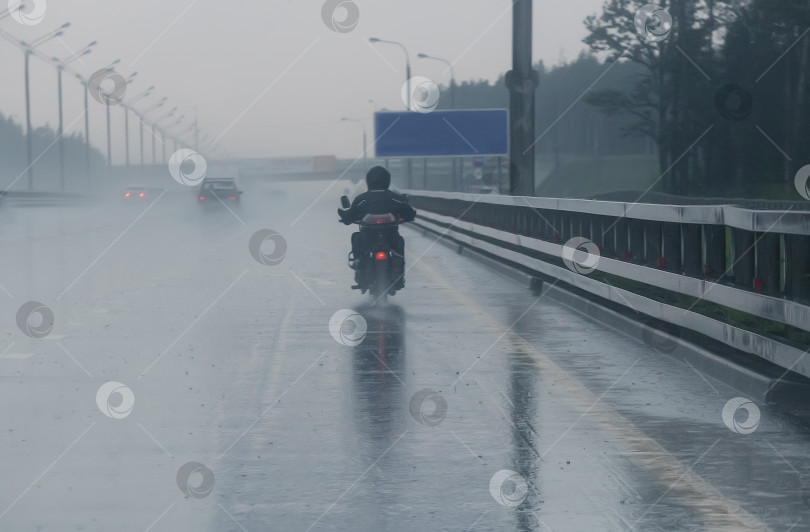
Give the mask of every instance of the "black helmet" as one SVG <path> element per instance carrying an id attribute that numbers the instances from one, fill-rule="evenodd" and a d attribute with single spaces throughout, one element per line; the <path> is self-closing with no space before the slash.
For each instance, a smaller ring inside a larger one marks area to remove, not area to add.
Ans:
<path id="1" fill-rule="evenodd" d="M 366 181 L 368 190 L 385 190 L 389 188 L 391 180 L 391 174 L 387 169 L 381 166 L 375 166 L 368 171 L 366 175 Z"/>

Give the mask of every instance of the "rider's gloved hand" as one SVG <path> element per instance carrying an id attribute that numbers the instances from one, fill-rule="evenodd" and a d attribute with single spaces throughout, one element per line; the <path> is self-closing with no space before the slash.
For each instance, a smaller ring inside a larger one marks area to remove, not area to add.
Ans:
<path id="1" fill-rule="evenodd" d="M 343 208 L 338 208 L 337 211 L 340 217 L 340 221 L 347 225 L 349 225 L 353 222 L 345 220 L 344 216 L 346 212 Z"/>

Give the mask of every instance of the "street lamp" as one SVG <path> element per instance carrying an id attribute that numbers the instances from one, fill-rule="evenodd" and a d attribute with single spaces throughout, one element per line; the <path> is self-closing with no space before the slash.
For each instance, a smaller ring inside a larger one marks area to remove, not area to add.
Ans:
<path id="1" fill-rule="evenodd" d="M 144 158 L 144 147 L 143 136 L 144 138 L 143 129 L 144 123 L 146 116 L 155 110 L 163 106 L 168 97 L 163 97 L 160 101 L 154 104 L 139 114 L 137 111 L 133 110 L 139 118 L 140 124 L 139 123 L 140 133 L 140 152 L 141 166 L 143 166 L 145 161 Z"/>
<path id="2" fill-rule="evenodd" d="M 110 113 L 110 97 L 105 98 L 106 108 L 107 134 L 107 142 L 108 168 L 111 168 L 112 164 L 111 153 L 111 136 Z M 138 73 L 134 72 L 126 79 L 125 84 L 127 85 L 133 82 Z M 117 60 L 106 69 L 108 71 L 112 70 L 112 66 L 121 60 Z M 111 94 L 106 95 L 110 96 Z"/>
<path id="3" fill-rule="evenodd" d="M 69 22 L 65 23 L 55 30 L 48 34 L 46 34 L 28 43 L 20 41 L 23 45 L 28 47 L 32 50 L 42 44 L 54 38 L 60 37 L 64 33 L 63 30 L 68 28 L 72 24 Z"/>
<path id="4" fill-rule="evenodd" d="M 1 21 L 11 16 L 16 12 L 23 12 L 25 5 L 24 3 L 20 3 L 17 7 L 10 6 L 0 14 L 0 21 Z"/>
<path id="5" fill-rule="evenodd" d="M 158 124 L 163 121 L 173 116 L 176 111 L 177 111 L 178 107 L 176 106 L 165 115 L 153 122 L 152 127 L 152 151 L 153 165 L 158 164 L 156 163 L 155 142 L 155 130 Z M 165 163 L 165 148 L 164 146 L 163 158 Z M 161 141 L 163 144 L 163 139 Z"/>
<path id="6" fill-rule="evenodd" d="M 455 109 L 455 99 L 456 85 L 453 64 L 448 60 L 422 53 L 418 53 L 417 58 L 435 60 L 447 64 L 451 75 L 450 88 L 450 97 L 451 103 L 450 105 L 451 109 Z M 458 176 L 457 165 L 457 157 L 452 157 L 452 178 L 455 187 L 456 180 L 461 181 L 461 176 Z"/>
<path id="7" fill-rule="evenodd" d="M 362 120 L 344 117 L 339 120 L 350 122 L 355 122 L 360 124 L 362 129 L 363 149 L 363 165 L 364 171 L 368 171 L 367 154 L 367 136 L 365 124 Z"/>
<path id="8" fill-rule="evenodd" d="M 166 140 L 165 135 L 167 131 L 171 133 L 171 128 L 175 127 L 182 123 L 186 115 L 180 115 L 175 123 L 167 127 L 161 131 L 162 145 L 162 151 L 163 161 L 165 164 L 166 160 L 165 152 Z M 174 134 L 170 137 L 172 141 L 172 153 L 177 152 L 177 142 Z"/>
<path id="9" fill-rule="evenodd" d="M 401 47 L 405 55 L 406 60 L 407 108 L 410 112 L 412 109 L 411 78 L 410 57 L 407 49 L 403 44 L 395 41 L 390 41 L 372 37 L 369 40 L 370 43 L 375 43 L 392 44 Z M 406 160 L 406 170 L 408 187 L 412 187 L 412 160 L 409 156 Z"/>
<path id="10" fill-rule="evenodd" d="M 450 86 L 451 92 L 450 96 L 451 102 L 451 108 L 455 110 L 455 87 L 456 87 L 454 71 L 453 64 L 449 61 L 445 59 L 429 55 L 423 53 L 419 53 L 416 58 L 425 59 L 429 59 L 438 61 L 444 63 L 448 65 L 448 69 L 451 74 L 451 79 Z"/>
<path id="11" fill-rule="evenodd" d="M 408 110 L 411 110 L 411 88 L 410 84 L 411 78 L 411 71 L 409 55 L 407 48 L 401 43 L 372 37 L 368 39 L 370 43 L 375 43 L 392 44 L 401 47 L 405 54 L 406 62 L 406 78 L 408 98 L 407 107 Z"/>
<path id="12" fill-rule="evenodd" d="M 150 87 L 132 98 L 129 101 L 122 104 L 125 114 L 125 149 L 127 173 L 129 176 L 130 166 L 129 124 L 128 117 L 131 106 L 138 101 L 150 95 L 154 88 L 154 86 L 150 86 Z"/>
<path id="13" fill-rule="evenodd" d="M 58 129 L 59 149 L 60 171 L 60 192 L 65 193 L 65 176 L 64 153 L 63 120 L 62 76 L 62 72 L 67 65 L 92 52 L 92 47 L 98 43 L 94 40 L 84 48 L 61 61 L 56 56 L 51 59 L 57 63 L 58 83 L 58 104 L 59 122 Z"/>
<path id="14" fill-rule="evenodd" d="M 76 77 L 84 87 L 84 107 L 85 111 L 84 115 L 85 121 L 85 168 L 87 173 L 88 181 L 90 174 L 90 152 L 89 129 L 89 119 L 88 96 L 87 81 L 80 75 L 76 73 Z"/>
<path id="15" fill-rule="evenodd" d="M 30 57 L 33 53 L 34 49 L 53 39 L 63 35 L 63 30 L 69 27 L 70 22 L 64 24 L 55 30 L 28 43 L 21 41 L 18 42 L 24 48 L 24 57 L 26 104 L 26 125 L 27 168 L 28 190 L 33 191 L 33 169 L 32 146 L 32 134 L 30 104 L 30 82 L 29 69 Z"/>

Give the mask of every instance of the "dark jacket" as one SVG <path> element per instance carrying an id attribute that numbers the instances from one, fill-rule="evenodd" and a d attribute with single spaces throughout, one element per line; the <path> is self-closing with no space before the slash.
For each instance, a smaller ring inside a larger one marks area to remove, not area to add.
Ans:
<path id="1" fill-rule="evenodd" d="M 406 222 L 413 221 L 416 215 L 416 211 L 411 207 L 406 196 L 394 192 L 390 190 L 371 190 L 357 196 L 353 202 L 350 208 L 346 210 L 338 209 L 338 212 L 341 217 L 341 222 L 347 225 L 354 223 L 362 219 L 366 214 L 383 214 L 390 213 Z"/>

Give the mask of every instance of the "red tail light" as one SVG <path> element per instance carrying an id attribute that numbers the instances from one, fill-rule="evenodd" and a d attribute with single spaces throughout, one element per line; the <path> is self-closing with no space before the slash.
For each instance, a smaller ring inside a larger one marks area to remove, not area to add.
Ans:
<path id="1" fill-rule="evenodd" d="M 125 192 L 125 197 L 129 197 L 130 195 L 130 194 L 128 191 L 126 194 Z"/>
<path id="2" fill-rule="evenodd" d="M 199 200 L 203 201 L 201 200 L 205 200 L 205 197 L 204 196 L 200 196 L 199 199 Z"/>
<path id="3" fill-rule="evenodd" d="M 144 197 L 145 196 L 145 192 L 144 194 L 143 192 L 139 194 L 140 197 Z"/>
<path id="4" fill-rule="evenodd" d="M 231 200 L 235 200 L 236 198 L 235 196 L 231 196 L 230 199 Z"/>
<path id="5" fill-rule="evenodd" d="M 377 252 L 375 256 L 375 259 L 378 260 L 387 260 L 388 256 L 389 255 L 385 252 Z"/>

